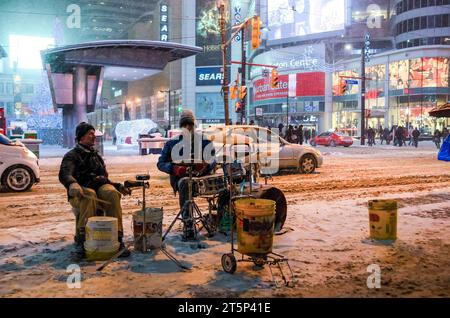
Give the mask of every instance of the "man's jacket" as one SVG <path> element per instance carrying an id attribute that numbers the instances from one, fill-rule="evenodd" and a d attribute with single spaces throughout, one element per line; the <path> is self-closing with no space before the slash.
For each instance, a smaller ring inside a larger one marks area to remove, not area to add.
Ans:
<path id="1" fill-rule="evenodd" d="M 80 186 L 92 189 L 96 191 L 102 186 L 106 184 L 111 184 L 117 187 L 117 184 L 113 183 L 108 179 L 108 175 L 105 164 L 103 160 L 96 150 L 85 147 L 79 144 L 78 144 L 64 156 L 60 167 L 59 176 L 59 181 L 65 186 L 67 190 L 72 183 L 78 183 Z"/>
<path id="2" fill-rule="evenodd" d="M 181 178 L 175 175 L 174 174 L 174 166 L 175 164 L 172 159 L 172 151 L 174 147 L 178 144 L 183 141 L 183 135 L 179 135 L 166 142 L 158 161 L 157 166 L 159 170 L 166 173 L 170 175 L 170 182 L 174 192 L 178 192 L 178 182 Z M 210 146 L 212 150 L 211 154 L 214 158 L 215 152 L 210 141 L 206 139 L 202 139 L 202 152 L 206 147 Z M 210 174 L 213 170 L 216 164 L 214 159 L 208 166 L 205 171 L 204 175 Z M 178 155 L 183 156 L 183 147 Z"/>

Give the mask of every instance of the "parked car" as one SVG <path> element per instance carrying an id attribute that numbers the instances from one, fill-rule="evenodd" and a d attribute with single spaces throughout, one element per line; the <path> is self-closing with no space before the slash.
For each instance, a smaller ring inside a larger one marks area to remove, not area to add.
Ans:
<path id="1" fill-rule="evenodd" d="M 40 173 L 37 156 L 27 148 L 19 141 L 12 141 L 4 135 L 0 133 L 0 176 L 1 186 L 5 187 L 8 191 L 12 191 L 21 192 L 29 190 L 32 186 L 40 181 Z"/>
<path id="2" fill-rule="evenodd" d="M 309 146 L 289 143 L 274 132 L 269 131 L 267 128 L 251 125 L 231 125 L 229 126 L 217 126 L 204 129 L 203 131 L 207 138 L 213 142 L 216 152 L 218 156 L 225 153 L 230 153 L 230 147 L 235 147 L 239 146 L 249 153 L 253 158 L 251 162 L 257 162 L 263 174 L 271 174 L 271 171 L 275 172 L 282 169 L 295 169 L 299 172 L 308 174 L 313 172 L 323 164 L 323 158 L 320 151 Z M 271 169 L 276 167 L 276 171 Z"/>
<path id="3" fill-rule="evenodd" d="M 336 146 L 341 146 L 348 147 L 352 145 L 353 143 L 353 138 L 351 137 L 338 132 L 325 132 L 315 137 L 310 140 L 310 144 L 313 146 L 320 145 L 335 147 Z"/>

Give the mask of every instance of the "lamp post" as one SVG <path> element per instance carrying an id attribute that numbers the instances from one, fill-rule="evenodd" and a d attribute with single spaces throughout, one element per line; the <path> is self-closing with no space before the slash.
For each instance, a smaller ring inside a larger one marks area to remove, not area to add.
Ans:
<path id="1" fill-rule="evenodd" d="M 161 93 L 168 93 L 168 130 L 172 129 L 171 128 L 171 90 L 160 90 Z"/>

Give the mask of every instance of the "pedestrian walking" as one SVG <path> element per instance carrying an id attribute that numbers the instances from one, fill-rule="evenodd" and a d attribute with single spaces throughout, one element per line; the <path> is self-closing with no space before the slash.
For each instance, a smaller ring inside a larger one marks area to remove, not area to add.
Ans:
<path id="1" fill-rule="evenodd" d="M 433 140 L 438 150 L 439 148 L 440 150 L 441 139 L 442 135 L 441 132 L 437 129 L 436 129 L 433 136 Z"/>
<path id="2" fill-rule="evenodd" d="M 420 134 L 420 132 L 417 128 L 417 127 L 412 131 L 411 136 L 412 134 L 413 144 L 416 148 L 418 147 L 418 143 Z"/>

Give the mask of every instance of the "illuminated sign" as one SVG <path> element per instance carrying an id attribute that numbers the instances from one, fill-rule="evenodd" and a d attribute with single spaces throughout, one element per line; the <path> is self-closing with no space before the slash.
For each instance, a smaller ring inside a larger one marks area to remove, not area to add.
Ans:
<path id="1" fill-rule="evenodd" d="M 345 25 L 345 0 L 275 0 L 268 0 L 268 16 L 269 40 L 278 40 L 292 38 L 333 31 L 343 30 Z"/>
<path id="2" fill-rule="evenodd" d="M 168 14 L 169 12 L 168 5 L 166 4 L 161 4 L 160 7 L 160 40 L 163 41 L 167 42 L 169 39 L 169 18 Z"/>
<path id="3" fill-rule="evenodd" d="M 14 35 L 9 35 L 9 59 L 11 68 L 15 68 L 15 65 L 19 69 L 42 69 L 41 52 L 39 51 L 48 49 L 54 47 L 55 43 L 54 38 L 28 36 Z"/>
<path id="4" fill-rule="evenodd" d="M 198 67 L 196 70 L 196 85 L 199 86 L 206 86 L 221 85 L 222 83 L 223 78 L 223 74 L 221 70 L 223 68 L 219 67 Z M 230 70 L 228 67 L 228 72 L 229 74 Z"/>

